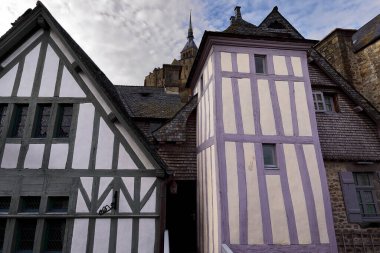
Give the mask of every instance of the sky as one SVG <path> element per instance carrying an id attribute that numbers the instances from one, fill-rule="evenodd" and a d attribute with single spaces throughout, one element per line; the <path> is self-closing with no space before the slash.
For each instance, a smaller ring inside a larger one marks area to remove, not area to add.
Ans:
<path id="1" fill-rule="evenodd" d="M 228 27 L 230 18 L 234 13 L 234 6 L 240 5 L 243 19 L 257 25 L 270 13 L 274 6 L 278 6 L 280 12 L 305 38 L 320 40 L 335 28 L 344 28 L 357 29 L 380 13 L 380 0 L 241 0 L 138 0 L 43 0 L 42 2 L 49 10 L 54 17 L 101 69 L 114 84 L 123 85 L 143 85 L 145 76 L 156 67 L 160 67 L 165 63 L 171 63 L 174 58 L 178 59 L 181 51 L 186 42 L 189 14 L 191 9 L 195 41 L 198 46 L 205 30 L 212 31 L 221 31 Z M 0 11 L 0 36 L 10 28 L 12 23 L 29 8 L 35 8 L 36 0 L 1 0 Z"/>

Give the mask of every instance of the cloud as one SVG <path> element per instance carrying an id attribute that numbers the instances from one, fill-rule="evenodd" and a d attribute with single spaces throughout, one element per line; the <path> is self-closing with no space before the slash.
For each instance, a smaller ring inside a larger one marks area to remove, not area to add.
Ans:
<path id="1" fill-rule="evenodd" d="M 95 1 L 85 0 L 47 1 L 42 1 L 52 14 L 73 38 L 87 53 L 109 78 L 114 84 L 143 85 L 144 77 L 156 67 L 160 67 L 164 63 L 171 63 L 174 58 L 178 59 L 181 50 L 186 42 L 189 11 L 192 10 L 193 24 L 196 44 L 199 44 L 204 30 L 224 30 L 229 24 L 229 19 L 234 13 L 234 6 L 238 5 L 242 7 L 243 18 L 252 23 L 259 24 L 276 4 L 280 11 L 306 38 L 321 39 L 336 27 L 351 28 L 358 28 L 380 12 L 380 2 L 369 0 L 364 1 L 356 0 L 314 1 L 294 0 L 291 4 L 285 0 L 263 0 L 247 1 L 221 0 L 217 1 L 207 0 L 102 0 Z M 0 7 L 0 35 L 10 28 L 10 24 L 28 8 L 34 8 L 35 2 L 28 0 L 2 0 Z"/>

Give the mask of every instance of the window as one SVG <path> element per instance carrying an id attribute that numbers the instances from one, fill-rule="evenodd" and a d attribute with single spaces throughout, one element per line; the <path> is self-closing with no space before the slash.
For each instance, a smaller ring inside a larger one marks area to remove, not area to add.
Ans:
<path id="1" fill-rule="evenodd" d="M 45 138 L 47 135 L 48 126 L 51 113 L 51 104 L 39 104 L 37 107 L 36 111 L 35 124 L 33 137 L 38 138 Z"/>
<path id="2" fill-rule="evenodd" d="M 21 200 L 20 207 L 20 212 L 37 212 L 39 211 L 40 201 L 40 197 L 38 196 L 28 196 L 26 197 L 21 197 L 20 202 Z"/>
<path id="3" fill-rule="evenodd" d="M 9 196 L 5 197 L 0 197 L 0 212 L 8 212 L 9 210 L 11 199 L 11 197 L 7 197 Z"/>
<path id="4" fill-rule="evenodd" d="M 26 124 L 26 121 L 28 109 L 28 105 L 22 105 L 18 104 L 20 105 L 15 105 L 12 122 L 12 128 L 11 126 L 9 137 L 17 138 L 21 138 L 23 135 Z"/>
<path id="5" fill-rule="evenodd" d="M 276 145 L 274 144 L 263 144 L 263 149 L 264 167 L 267 168 L 277 168 L 276 149 Z"/>
<path id="6" fill-rule="evenodd" d="M 69 198 L 65 196 L 56 196 L 52 197 L 48 197 L 47 212 L 67 212 L 68 208 L 68 202 Z"/>
<path id="7" fill-rule="evenodd" d="M 313 96 L 314 106 L 316 112 L 338 112 L 337 103 L 337 96 L 334 94 L 318 92 L 313 92 Z"/>
<path id="8" fill-rule="evenodd" d="M 3 129 L 4 127 L 5 121 L 7 110 L 7 105 L 1 104 L 0 105 L 0 137 L 1 137 L 4 131 Z"/>
<path id="9" fill-rule="evenodd" d="M 356 185 L 356 194 L 362 216 L 366 217 L 375 216 L 377 215 L 377 210 L 375 200 L 374 187 L 372 183 L 372 173 L 353 173 L 355 185 Z"/>
<path id="10" fill-rule="evenodd" d="M 73 110 L 73 106 L 68 104 L 60 104 L 58 108 L 57 116 L 57 120 L 55 132 L 54 137 L 57 138 L 65 138 L 69 137 Z"/>
<path id="11" fill-rule="evenodd" d="M 52 220 L 47 220 L 45 225 L 44 244 L 43 246 L 44 250 L 43 252 L 48 253 L 55 253 L 62 252 L 66 223 L 65 219 L 56 219 Z"/>
<path id="12" fill-rule="evenodd" d="M 15 250 L 16 253 L 32 253 L 33 251 L 34 241 L 35 237 L 35 233 L 37 221 L 36 219 L 24 219 L 22 220 L 18 220 L 17 223 L 16 231 Z"/>
<path id="13" fill-rule="evenodd" d="M 264 55 L 254 55 L 256 71 L 256 74 L 266 74 L 266 56 Z"/>

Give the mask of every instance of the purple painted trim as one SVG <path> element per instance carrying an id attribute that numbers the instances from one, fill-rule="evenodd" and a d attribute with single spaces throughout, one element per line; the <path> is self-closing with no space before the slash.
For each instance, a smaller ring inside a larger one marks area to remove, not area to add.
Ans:
<path id="1" fill-rule="evenodd" d="M 280 170 L 280 174 L 281 186 L 283 194 L 284 201 L 286 213 L 288 223 L 288 227 L 290 242 L 292 244 L 297 244 L 299 243 L 298 239 L 298 235 L 296 226 L 294 210 L 293 203 L 291 197 L 291 196 L 287 174 L 287 170 L 285 161 L 285 157 L 284 153 L 283 144 L 278 144 L 277 146 L 276 144 L 276 149 L 278 161 L 278 165 Z"/>
<path id="2" fill-rule="evenodd" d="M 239 196 L 239 211 L 240 239 L 240 244 L 248 244 L 248 228 L 247 197 L 247 189 L 246 180 L 244 152 L 243 145 L 243 143 L 236 143 L 237 161 L 238 184 Z"/>
<path id="3" fill-rule="evenodd" d="M 222 83 L 221 68 L 221 58 L 220 53 L 215 53 L 215 69 L 214 67 L 215 75 L 215 110 L 217 119 L 215 123 L 215 131 L 217 154 L 219 172 L 220 202 L 221 210 L 220 208 L 221 218 L 221 238 L 220 243 L 229 243 L 230 239 L 229 233 L 228 212 L 227 184 L 226 173 L 226 165 L 225 146 L 223 138 L 224 128 L 222 106 L 222 91 L 220 87 Z"/>
<path id="4" fill-rule="evenodd" d="M 230 134 L 224 134 L 224 140 L 226 141 L 241 142 L 249 142 L 270 143 L 293 143 L 308 144 L 312 144 L 315 142 L 314 141 L 313 137 L 301 136 L 260 136 L 252 135 Z"/>
<path id="5" fill-rule="evenodd" d="M 302 68 L 305 79 L 305 90 L 307 94 L 307 100 L 309 112 L 310 121 L 313 134 L 314 145 L 315 147 L 318 165 L 319 172 L 322 186 L 321 185 L 324 202 L 325 208 L 325 214 L 331 249 L 331 253 L 338 252 L 333 220 L 331 202 L 328 187 L 327 179 L 320 145 L 315 114 L 311 86 L 307 64 L 306 53 L 301 59 Z"/>
<path id="6" fill-rule="evenodd" d="M 314 201 L 314 197 L 311 186 L 310 177 L 307 169 L 305 156 L 303 150 L 302 145 L 297 144 L 295 146 L 298 164 L 299 164 L 299 168 L 302 181 L 302 185 L 303 187 L 308 216 L 311 235 L 311 239 L 312 243 L 320 243 L 320 239 L 317 219 L 315 202 Z"/>
<path id="7" fill-rule="evenodd" d="M 299 131 L 297 119 L 296 108 L 295 100 L 294 87 L 294 83 L 295 82 L 291 81 L 289 83 L 290 105 L 291 109 L 292 124 L 293 128 L 293 135 L 295 136 L 299 136 Z"/>
<path id="8" fill-rule="evenodd" d="M 243 73 L 239 72 L 230 72 L 222 71 L 222 75 L 223 77 L 232 78 L 248 78 L 252 76 L 253 74 L 258 79 L 276 80 L 281 81 L 295 81 L 304 82 L 304 78 L 303 77 L 299 77 L 284 75 L 264 74 Z"/>
<path id="9" fill-rule="evenodd" d="M 292 253 L 309 253 L 313 252 L 324 253 L 331 253 L 331 249 L 329 244 L 311 244 L 309 245 L 228 245 L 232 252 L 237 253 L 266 253 L 271 252 Z"/>
<path id="10" fill-rule="evenodd" d="M 288 74 L 288 75 L 293 77 L 294 75 L 293 67 L 291 63 L 291 56 L 286 56 L 285 58 Z"/>
<path id="11" fill-rule="evenodd" d="M 240 104 L 240 95 L 238 87 L 238 82 L 236 78 L 232 78 L 231 82 L 232 86 L 233 99 L 233 103 L 235 108 L 235 120 L 237 132 L 239 134 L 244 134 L 242 119 L 242 116 Z M 237 72 L 238 71 L 237 66 L 237 56 L 235 52 L 233 55 L 232 53 L 232 68 L 233 72 Z"/>
<path id="12" fill-rule="evenodd" d="M 267 43 L 263 44 L 258 42 L 257 46 L 248 47 L 232 46 L 228 46 L 216 45 L 215 48 L 215 52 L 241 53 L 259 54 L 263 54 L 267 55 L 269 54 L 273 55 L 286 56 L 296 56 L 301 57 L 305 55 L 305 52 L 309 49 L 309 45 L 306 49 L 306 47 L 300 48 L 300 47 L 292 49 L 288 48 L 285 51 L 284 48 L 279 48 L 280 46 L 293 44 L 295 43 L 291 43 L 281 42 L 275 46 L 277 47 L 275 48 L 269 48 Z"/>
<path id="13" fill-rule="evenodd" d="M 279 104 L 276 88 L 275 83 L 272 79 L 270 82 L 269 80 L 269 87 L 272 104 L 274 118 L 275 122 L 275 126 L 277 134 L 278 135 L 284 136 L 284 130 L 283 128 L 282 117 Z"/>
<path id="14" fill-rule="evenodd" d="M 259 142 L 254 144 L 255 148 L 256 160 L 257 170 L 259 193 L 261 207 L 261 211 L 263 228 L 263 238 L 264 244 L 272 244 L 273 242 L 273 238 L 271 224 L 269 204 L 268 198 L 267 187 L 264 172 L 264 164 L 262 146 Z"/>
<path id="15" fill-rule="evenodd" d="M 267 74 L 271 76 L 275 76 L 274 66 L 273 59 L 273 52 L 268 52 L 266 57 L 267 65 Z"/>
<path id="16" fill-rule="evenodd" d="M 213 144 L 214 146 L 215 141 L 215 137 L 213 137 L 215 136 L 211 137 L 197 147 L 197 153 L 199 153 L 208 148 L 212 146 Z"/>

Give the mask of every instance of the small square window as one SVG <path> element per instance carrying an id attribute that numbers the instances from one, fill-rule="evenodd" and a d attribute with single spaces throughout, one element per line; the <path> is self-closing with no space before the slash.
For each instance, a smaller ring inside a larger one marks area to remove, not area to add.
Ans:
<path id="1" fill-rule="evenodd" d="M 6 196 L 2 197 L 4 196 L 0 197 L 0 212 L 8 212 L 9 210 L 10 205 L 11 201 L 11 197 Z"/>
<path id="2" fill-rule="evenodd" d="M 57 253 L 62 252 L 64 239 L 66 223 L 67 222 L 63 219 L 58 219 L 56 220 L 47 220 L 46 223 L 44 239 L 44 251 L 42 252 L 49 253 Z"/>
<path id="3" fill-rule="evenodd" d="M 47 212 L 67 212 L 68 208 L 69 197 L 63 196 L 56 196 L 52 197 L 48 197 L 47 210 Z"/>
<path id="4" fill-rule="evenodd" d="M 7 105 L 5 104 L 0 104 L 0 137 L 1 137 L 4 131 L 5 117 L 6 119 L 7 113 Z"/>
<path id="5" fill-rule="evenodd" d="M 51 114 L 51 105 L 49 104 L 39 104 L 37 107 L 35 121 L 33 138 L 45 138 L 47 135 L 48 128 L 50 116 Z"/>
<path id="6" fill-rule="evenodd" d="M 313 92 L 313 96 L 314 108 L 316 112 L 338 112 L 337 100 L 337 96 L 336 94 L 324 93 L 317 91 L 315 92 Z"/>
<path id="7" fill-rule="evenodd" d="M 54 136 L 56 138 L 67 138 L 69 137 L 72 119 L 73 109 L 73 105 L 65 104 L 61 104 L 58 108 L 57 117 L 57 121 L 56 128 Z"/>
<path id="8" fill-rule="evenodd" d="M 263 144 L 263 148 L 264 166 L 266 168 L 277 168 L 277 164 L 276 149 L 276 145 L 274 144 Z"/>
<path id="9" fill-rule="evenodd" d="M 266 74 L 266 56 L 264 55 L 254 55 L 255 62 L 256 74 Z"/>
<path id="10" fill-rule="evenodd" d="M 27 105 L 17 104 L 19 105 L 15 105 L 14 112 L 13 111 L 12 126 L 10 132 L 9 137 L 18 138 L 24 137 L 23 136 L 24 130 L 26 125 L 26 121 L 28 110 L 28 105 Z"/>
<path id="11" fill-rule="evenodd" d="M 39 211 L 40 201 L 40 197 L 38 196 L 25 196 L 20 198 L 20 212 L 37 212 Z"/>
<path id="12" fill-rule="evenodd" d="M 26 219 L 24 220 L 18 220 L 17 223 L 16 231 L 15 250 L 16 253 L 32 253 L 33 251 L 34 241 L 35 237 L 35 233 L 37 221 L 36 219 Z"/>

